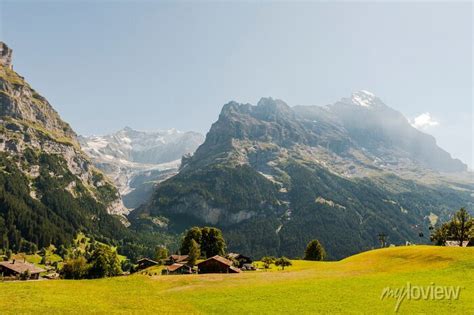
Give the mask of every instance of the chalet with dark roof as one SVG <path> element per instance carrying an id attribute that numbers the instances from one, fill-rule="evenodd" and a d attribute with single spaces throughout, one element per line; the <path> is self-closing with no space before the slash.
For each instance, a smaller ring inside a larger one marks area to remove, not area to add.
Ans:
<path id="1" fill-rule="evenodd" d="M 173 264 L 168 266 L 164 269 L 162 270 L 162 274 L 164 275 L 168 275 L 187 274 L 192 274 L 193 272 L 193 270 L 191 266 L 185 264 L 175 263 Z"/>
<path id="2" fill-rule="evenodd" d="M 159 265 L 159 263 L 158 262 L 148 258 L 143 258 L 137 261 L 137 263 L 138 265 L 137 270 L 141 270 L 154 266 Z"/>
<path id="3" fill-rule="evenodd" d="M 41 268 L 37 267 L 33 264 L 16 260 L 10 261 L 4 261 L 0 262 L 0 273 L 5 277 L 11 277 L 18 278 L 22 274 L 29 273 L 29 279 L 39 279 L 39 274 L 46 271 Z"/>
<path id="4" fill-rule="evenodd" d="M 199 274 L 216 273 L 239 273 L 242 271 L 238 268 L 233 266 L 232 261 L 218 255 L 217 255 L 208 259 L 197 264 Z"/>

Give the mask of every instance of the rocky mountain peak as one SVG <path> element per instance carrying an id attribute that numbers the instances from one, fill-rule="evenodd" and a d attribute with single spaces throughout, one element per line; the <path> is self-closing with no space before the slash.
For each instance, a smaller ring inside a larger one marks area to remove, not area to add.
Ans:
<path id="1" fill-rule="evenodd" d="M 1 64 L 11 69 L 12 69 L 12 49 L 9 48 L 4 42 L 0 42 L 0 64 Z"/>
<path id="2" fill-rule="evenodd" d="M 355 105 L 366 108 L 373 108 L 379 106 L 383 103 L 376 97 L 374 93 L 364 90 L 360 90 L 353 93 L 352 93 L 351 97 L 342 99 L 341 102 L 348 104 Z"/>
<path id="3" fill-rule="evenodd" d="M 283 101 L 278 99 L 268 98 L 262 98 L 258 103 L 256 107 L 254 107 L 254 116 L 259 119 L 267 121 L 278 121 L 290 119 L 294 116 L 294 114 L 290 106 L 289 106 Z"/>
<path id="4" fill-rule="evenodd" d="M 290 106 L 288 105 L 283 101 L 279 99 L 274 99 L 270 97 L 262 97 L 257 104 L 257 106 L 262 107 L 268 107 L 281 110 L 286 110 L 290 109 Z"/>
<path id="5" fill-rule="evenodd" d="M 61 119 L 59 115 L 46 99 L 37 92 L 26 82 L 24 77 L 21 76 L 12 69 L 12 50 L 4 43 L 0 41 L 0 116 L 5 119 L 14 120 L 19 123 L 35 129 L 40 129 L 49 136 L 56 139 L 61 139 L 76 143 L 76 135 L 69 125 Z"/>

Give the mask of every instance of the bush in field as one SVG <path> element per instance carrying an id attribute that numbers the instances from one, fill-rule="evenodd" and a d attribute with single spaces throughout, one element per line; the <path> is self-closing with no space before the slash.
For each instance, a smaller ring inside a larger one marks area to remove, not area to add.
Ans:
<path id="1" fill-rule="evenodd" d="M 275 263 L 275 258 L 270 256 L 265 256 L 264 258 L 263 256 L 261 260 L 264 265 L 265 270 L 266 269 L 269 269 L 271 265 L 271 264 Z"/>
<path id="2" fill-rule="evenodd" d="M 326 258 L 326 254 L 325 250 L 321 244 L 318 240 L 313 240 L 308 243 L 305 252 L 304 260 L 321 261 L 325 259 Z"/>
<path id="3" fill-rule="evenodd" d="M 275 262 L 275 265 L 278 266 L 280 266 L 283 271 L 285 267 L 293 265 L 292 264 L 292 262 L 287 258 L 283 256 L 283 257 L 278 258 Z"/>
<path id="4" fill-rule="evenodd" d="M 89 266 L 86 260 L 83 256 L 79 256 L 79 257 L 66 260 L 60 272 L 62 278 L 69 279 L 82 279 L 87 277 L 89 270 Z"/>

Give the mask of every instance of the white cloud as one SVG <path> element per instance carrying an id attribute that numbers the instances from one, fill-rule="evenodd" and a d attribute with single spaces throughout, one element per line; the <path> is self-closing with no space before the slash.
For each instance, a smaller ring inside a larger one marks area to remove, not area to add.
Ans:
<path id="1" fill-rule="evenodd" d="M 429 112 L 425 112 L 427 113 L 423 113 L 416 117 L 411 121 L 412 126 L 418 129 L 425 130 L 431 127 L 435 127 L 439 125 L 439 122 L 434 119 Z"/>

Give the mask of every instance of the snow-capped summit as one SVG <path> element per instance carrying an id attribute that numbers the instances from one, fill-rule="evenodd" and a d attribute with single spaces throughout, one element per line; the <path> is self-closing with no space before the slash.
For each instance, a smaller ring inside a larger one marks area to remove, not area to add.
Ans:
<path id="1" fill-rule="evenodd" d="M 359 90 L 361 91 L 354 92 L 351 97 L 350 101 L 354 104 L 364 107 L 370 108 L 371 107 L 376 103 L 376 96 L 372 93 L 368 91 L 364 90 Z"/>

